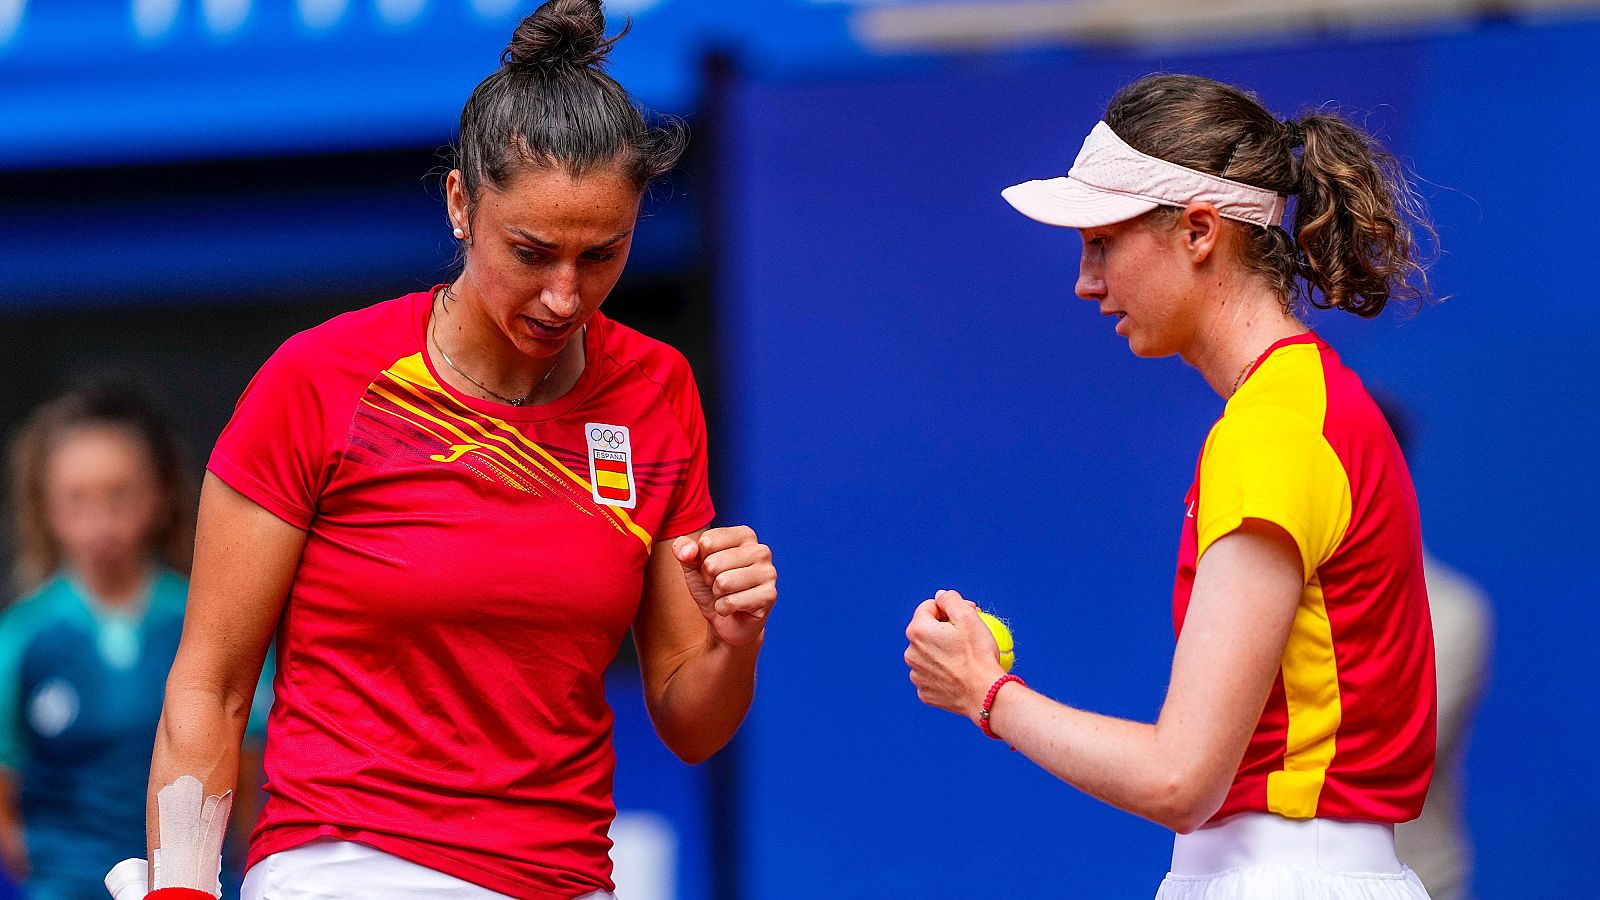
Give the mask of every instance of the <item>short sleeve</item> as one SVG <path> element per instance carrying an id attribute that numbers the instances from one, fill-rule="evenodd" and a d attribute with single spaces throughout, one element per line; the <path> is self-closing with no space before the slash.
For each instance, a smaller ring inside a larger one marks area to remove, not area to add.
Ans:
<path id="1" fill-rule="evenodd" d="M 349 421 L 337 422 L 338 413 L 329 406 L 339 393 L 330 385 L 325 360 L 320 358 L 310 332 L 291 337 L 262 367 L 240 397 L 232 417 L 218 439 L 207 465 L 209 471 L 256 503 L 297 528 L 308 529 L 316 513 L 319 496 L 335 465 Z"/>
<path id="2" fill-rule="evenodd" d="M 4 633 L 4 626 L 0 624 L 0 769 L 19 771 L 25 761 L 25 752 L 22 739 L 20 717 L 21 712 L 20 653 L 11 635 Z"/>
<path id="3" fill-rule="evenodd" d="M 38 630 L 34 605 L 26 601 L 21 601 L 0 617 L 0 768 L 19 771 L 26 761 L 27 754 L 22 719 L 22 663 L 28 647 Z"/>
<path id="4" fill-rule="evenodd" d="M 1238 528 L 1247 517 L 1267 521 L 1281 527 L 1297 544 L 1307 582 L 1341 543 L 1350 521 L 1352 503 L 1348 476 L 1336 453 L 1314 426 L 1289 412 L 1270 409 L 1255 409 L 1229 413 L 1215 426 L 1207 440 L 1200 464 L 1197 509 L 1197 561 L 1215 541 Z"/>
<path id="5" fill-rule="evenodd" d="M 686 467 L 673 492 L 671 506 L 656 538 L 672 538 L 710 526 L 715 514 L 709 488 L 707 430 L 700 395 L 688 363 L 680 359 L 680 375 L 668 382 L 668 398 L 676 418 L 682 426 L 687 456 Z"/>

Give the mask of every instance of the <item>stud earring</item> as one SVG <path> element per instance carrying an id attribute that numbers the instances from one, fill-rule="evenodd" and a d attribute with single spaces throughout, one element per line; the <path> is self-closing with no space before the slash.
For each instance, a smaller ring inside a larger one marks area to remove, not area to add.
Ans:
<path id="1" fill-rule="evenodd" d="M 464 229 L 458 226 L 453 229 L 453 235 L 457 240 L 465 239 L 466 233 Z"/>

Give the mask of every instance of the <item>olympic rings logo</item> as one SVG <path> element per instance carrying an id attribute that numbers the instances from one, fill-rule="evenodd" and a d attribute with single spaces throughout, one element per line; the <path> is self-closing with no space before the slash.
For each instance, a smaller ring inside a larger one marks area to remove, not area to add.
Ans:
<path id="1" fill-rule="evenodd" d="M 593 427 L 588 434 L 593 443 L 603 445 L 608 449 L 616 450 L 626 442 L 626 437 L 624 431 L 607 428 Z"/>

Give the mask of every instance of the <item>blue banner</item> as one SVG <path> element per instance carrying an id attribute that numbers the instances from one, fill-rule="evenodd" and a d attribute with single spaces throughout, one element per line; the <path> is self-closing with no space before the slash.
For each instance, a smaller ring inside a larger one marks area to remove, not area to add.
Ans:
<path id="1" fill-rule="evenodd" d="M 453 134 L 462 105 L 476 83 L 494 70 L 518 20 L 536 7 L 535 0 L 85 0 L 74 2 L 0 0 L 0 168 L 76 165 L 319 152 L 444 143 Z M 792 0 L 614 0 L 606 5 L 614 31 L 630 16 L 635 29 L 614 51 L 611 72 L 646 105 L 679 115 L 693 109 L 700 88 L 702 59 L 712 51 L 736 52 L 747 61 L 823 63 L 862 56 L 845 28 L 849 4 Z"/>

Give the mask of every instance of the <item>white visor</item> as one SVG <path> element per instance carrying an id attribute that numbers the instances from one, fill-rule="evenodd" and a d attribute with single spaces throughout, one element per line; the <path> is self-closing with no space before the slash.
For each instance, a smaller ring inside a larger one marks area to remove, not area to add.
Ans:
<path id="1" fill-rule="evenodd" d="M 1002 197 L 1025 216 L 1050 225 L 1079 228 L 1103 226 L 1129 220 L 1162 205 L 1181 207 L 1200 200 L 1212 203 L 1223 217 L 1267 227 L 1281 223 L 1287 199 L 1272 191 L 1201 172 L 1138 152 L 1119 138 L 1105 122 L 1099 122 L 1089 134 L 1067 176 L 1021 183 L 1002 190 Z"/>

